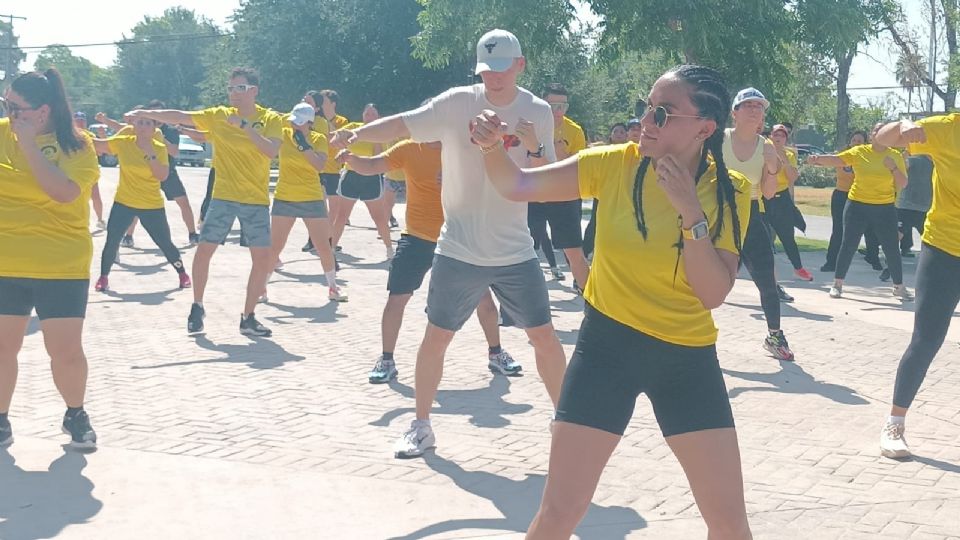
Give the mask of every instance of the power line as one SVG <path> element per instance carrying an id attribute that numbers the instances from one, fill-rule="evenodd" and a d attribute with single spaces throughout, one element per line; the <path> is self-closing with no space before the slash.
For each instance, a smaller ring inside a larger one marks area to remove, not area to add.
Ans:
<path id="1" fill-rule="evenodd" d="M 42 50 L 53 47 L 77 48 L 107 46 L 136 45 L 177 42 L 198 39 L 202 39 L 219 38 L 233 36 L 233 33 L 221 33 L 217 34 L 174 34 L 166 36 L 153 36 L 146 39 L 129 39 L 110 42 L 94 43 L 72 44 L 61 44 L 57 43 L 41 46 L 0 47 L 0 51 L 18 50 Z"/>

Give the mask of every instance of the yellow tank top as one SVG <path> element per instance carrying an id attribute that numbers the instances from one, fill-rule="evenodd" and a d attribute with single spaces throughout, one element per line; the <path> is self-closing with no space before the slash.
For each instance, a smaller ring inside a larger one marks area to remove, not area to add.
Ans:
<path id="1" fill-rule="evenodd" d="M 763 175 L 764 161 L 763 152 L 765 141 L 761 136 L 757 135 L 756 146 L 753 153 L 749 159 L 745 161 L 739 160 L 733 151 L 732 136 L 733 128 L 726 128 L 723 143 L 723 153 L 724 161 L 728 169 L 739 172 L 747 178 L 751 185 L 751 200 L 758 200 L 760 193 L 760 186 Z"/>

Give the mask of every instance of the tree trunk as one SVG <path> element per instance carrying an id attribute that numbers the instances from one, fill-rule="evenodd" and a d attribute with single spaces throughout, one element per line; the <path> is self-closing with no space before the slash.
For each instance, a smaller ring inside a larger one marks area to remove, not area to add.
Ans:
<path id="1" fill-rule="evenodd" d="M 945 93 L 941 96 L 945 103 L 945 111 L 950 111 L 955 108 L 958 88 L 956 80 L 960 78 L 960 74 L 953 72 L 960 63 L 956 62 L 958 51 L 958 17 L 960 17 L 960 3 L 956 0 L 942 0 L 944 10 L 945 30 L 946 38 L 948 49 L 948 67 L 947 87 Z"/>
<path id="2" fill-rule="evenodd" d="M 838 150 L 844 147 L 848 138 L 850 97 L 847 93 L 847 88 L 850 72 L 851 65 L 856 52 L 856 47 L 836 59 L 838 65 L 837 74 L 837 100 L 836 131 L 834 144 L 834 148 Z"/>

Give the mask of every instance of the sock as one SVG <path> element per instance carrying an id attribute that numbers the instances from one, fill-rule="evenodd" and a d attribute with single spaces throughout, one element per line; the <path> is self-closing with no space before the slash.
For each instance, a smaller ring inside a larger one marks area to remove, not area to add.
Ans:
<path id="1" fill-rule="evenodd" d="M 388 361 L 394 361 L 394 354 L 391 352 L 382 352 L 382 356 L 383 360 Z"/>
<path id="2" fill-rule="evenodd" d="M 431 425 L 431 421 L 428 417 L 428 419 L 415 419 L 412 423 L 412 427 L 421 427 L 425 426 L 430 427 Z"/>
<path id="3" fill-rule="evenodd" d="M 67 410 L 67 416 L 73 416 L 79 412 L 84 410 L 82 405 L 79 407 L 68 407 Z"/>
<path id="4" fill-rule="evenodd" d="M 904 425 L 905 421 L 905 417 L 903 416 L 889 416 L 888 421 L 888 423 L 902 425 Z"/>
<path id="5" fill-rule="evenodd" d="M 333 288 L 337 288 L 336 281 L 336 270 L 331 270 L 333 271 L 325 272 L 325 276 L 327 281 L 328 287 Z"/>
<path id="6" fill-rule="evenodd" d="M 768 330 L 770 336 L 776 336 L 780 334 L 782 332 L 779 330 Z"/>
<path id="7" fill-rule="evenodd" d="M 500 354 L 502 351 L 502 346 L 498 344 L 499 345 L 493 346 L 488 347 L 489 354 L 493 355 L 494 354 Z"/>

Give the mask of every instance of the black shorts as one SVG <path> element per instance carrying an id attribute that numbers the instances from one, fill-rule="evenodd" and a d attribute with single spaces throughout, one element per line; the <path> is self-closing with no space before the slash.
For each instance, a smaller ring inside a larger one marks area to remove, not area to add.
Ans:
<path id="1" fill-rule="evenodd" d="M 396 252 L 390 264 L 387 286 L 390 295 L 400 295 L 411 294 L 422 286 L 423 279 L 432 266 L 434 258 L 436 243 L 432 242 L 407 234 L 402 234 L 397 244 Z"/>
<path id="2" fill-rule="evenodd" d="M 575 350 L 565 375 L 556 416 L 557 420 L 595 428 L 619 435 L 623 434 L 632 417 L 636 400 L 640 393 L 647 394 L 664 437 L 709 429 L 734 427 L 733 417 L 715 346 L 691 347 L 667 343 L 611 319 L 587 304 Z"/>
<path id="3" fill-rule="evenodd" d="M 545 230 L 545 226 L 549 223 L 550 229 L 550 236 L 554 248 L 559 249 L 577 248 L 582 246 L 583 240 L 581 224 L 582 216 L 582 201 L 578 199 L 573 201 L 540 203 L 529 203 L 528 210 L 528 224 L 536 239 L 536 230 L 541 229 Z"/>
<path id="4" fill-rule="evenodd" d="M 338 196 L 338 192 L 340 180 L 340 173 L 321 173 L 319 178 L 324 189 L 325 194 L 327 197 L 334 196 Z"/>
<path id="5" fill-rule="evenodd" d="M 27 317 L 35 309 L 40 320 L 59 318 L 84 318 L 89 294 L 89 279 L 44 279 L 0 277 L 0 315 Z"/>
<path id="6" fill-rule="evenodd" d="M 167 201 L 172 201 L 179 197 L 186 196 L 185 188 L 179 176 L 173 171 L 171 171 L 166 180 L 161 183 L 161 188 Z"/>

